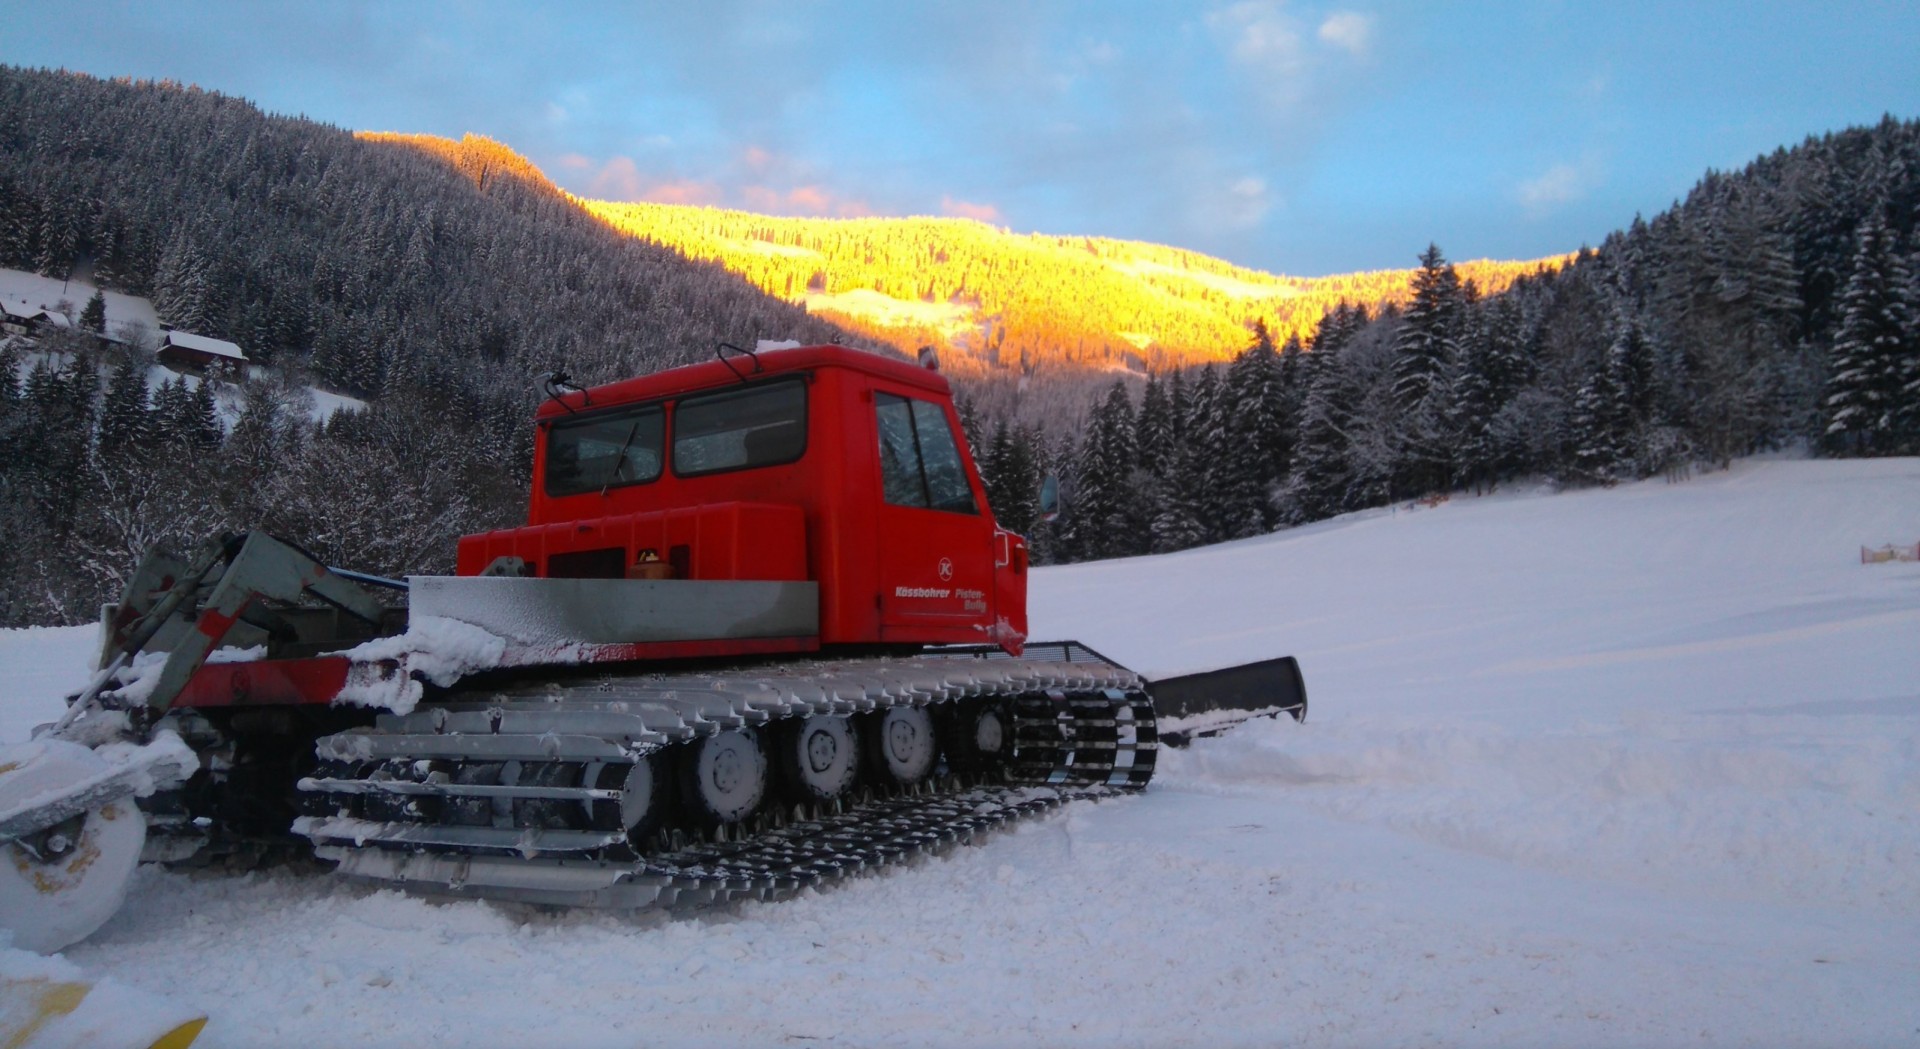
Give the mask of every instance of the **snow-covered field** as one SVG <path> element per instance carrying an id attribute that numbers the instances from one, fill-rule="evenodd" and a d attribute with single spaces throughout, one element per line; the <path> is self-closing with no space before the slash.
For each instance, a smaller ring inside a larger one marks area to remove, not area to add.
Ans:
<path id="1" fill-rule="evenodd" d="M 203 1045 L 1383 1045 L 1913 1045 L 1920 1042 L 1920 564 L 1859 564 L 1859 546 L 1920 540 L 1920 459 L 1855 462 L 1755 461 L 1689 481 L 1566 494 L 1510 493 L 1396 514 L 1382 511 L 1184 554 L 1035 572 L 1035 634 L 1078 638 L 1153 675 L 1284 653 L 1299 655 L 1313 702 L 1309 724 L 1260 722 L 1167 756 L 1145 795 L 1073 809 L 939 859 L 788 902 L 681 920 L 423 901 L 288 873 L 198 877 L 143 869 L 123 913 L 68 959 L 210 1012 Z M 84 675 L 90 631 L 0 632 L 0 734 L 16 739 Z"/>

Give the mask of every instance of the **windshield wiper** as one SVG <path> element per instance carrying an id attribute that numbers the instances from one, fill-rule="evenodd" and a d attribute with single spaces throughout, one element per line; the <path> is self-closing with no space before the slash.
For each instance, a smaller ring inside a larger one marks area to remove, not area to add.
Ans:
<path id="1" fill-rule="evenodd" d="M 611 471 L 602 487 L 600 494 L 604 497 L 614 482 L 618 479 L 627 459 L 627 454 L 636 436 L 640 420 L 636 419 L 629 431 L 619 450 Z"/>

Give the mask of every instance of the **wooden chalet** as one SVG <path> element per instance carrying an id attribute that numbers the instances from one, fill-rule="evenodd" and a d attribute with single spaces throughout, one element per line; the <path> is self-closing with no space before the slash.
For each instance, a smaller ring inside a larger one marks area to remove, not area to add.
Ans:
<path id="1" fill-rule="evenodd" d="M 0 300 L 0 330 L 13 335 L 30 336 L 56 331 L 63 331 L 75 328 L 73 320 L 64 314 L 46 308 L 30 306 L 23 300 Z"/>
<path id="2" fill-rule="evenodd" d="M 249 360 L 240 347 L 232 342 L 175 330 L 168 330 L 156 354 L 157 361 L 178 371 L 185 371 L 237 380 L 244 377 Z"/>

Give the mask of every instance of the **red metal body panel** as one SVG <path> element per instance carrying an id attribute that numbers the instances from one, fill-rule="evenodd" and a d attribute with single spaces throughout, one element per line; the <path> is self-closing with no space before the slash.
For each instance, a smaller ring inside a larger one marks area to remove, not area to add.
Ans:
<path id="1" fill-rule="evenodd" d="M 332 703 L 345 686 L 353 662 L 341 654 L 307 658 L 207 664 L 197 669 L 173 707 L 198 709 L 285 705 L 326 705 Z M 759 638 L 564 646 L 558 649 L 544 646 L 510 646 L 497 664 L 500 668 L 650 661 L 674 661 L 758 655 L 805 654 L 820 649 L 817 637 Z"/>
<path id="2" fill-rule="evenodd" d="M 350 662 L 345 656 L 324 656 L 312 658 L 264 660 L 249 662 L 203 664 L 195 672 L 172 706 L 186 708 L 318 704 L 330 703 L 346 683 Z"/>
<path id="3" fill-rule="evenodd" d="M 774 351 L 699 364 L 565 395 L 542 406 L 538 414 L 534 478 L 527 526 L 466 537 L 460 544 L 458 572 L 475 575 L 502 554 L 523 558 L 545 576 L 551 555 L 617 548 L 625 566 L 652 549 L 681 578 L 819 581 L 822 644 L 978 642 L 986 639 L 1015 644 L 1025 630 L 1025 540 L 997 528 L 965 439 L 956 440 L 976 513 L 889 505 L 883 495 L 874 395 L 880 392 L 936 405 L 957 439 L 961 433 L 947 381 L 936 372 L 900 361 L 832 345 Z M 660 404 L 666 413 L 665 447 L 672 447 L 678 398 L 804 375 L 807 394 L 805 451 L 792 463 L 681 477 L 670 461 L 653 481 L 557 496 L 547 492 L 546 450 L 553 424 L 633 405 Z"/>
<path id="4" fill-rule="evenodd" d="M 638 551 L 651 551 L 663 560 L 678 546 L 690 551 L 685 579 L 800 581 L 808 580 L 804 517 L 798 506 L 735 502 L 681 509 L 620 514 L 597 519 L 558 522 L 466 536 L 459 540 L 456 575 L 477 575 L 499 556 L 518 556 L 532 563 L 542 576 L 551 555 L 617 547 L 626 552 L 622 564 L 632 564 Z"/>

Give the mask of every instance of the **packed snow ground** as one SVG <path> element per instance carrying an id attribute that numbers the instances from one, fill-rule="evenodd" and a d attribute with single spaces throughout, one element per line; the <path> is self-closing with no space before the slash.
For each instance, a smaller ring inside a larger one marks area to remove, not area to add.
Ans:
<path id="1" fill-rule="evenodd" d="M 296 873 L 197 877 L 143 868 L 122 913 L 68 959 L 211 1013 L 202 1045 L 1228 1045 L 1245 1044 L 1914 1045 L 1920 1029 L 1920 564 L 1860 565 L 1858 547 L 1920 539 L 1920 459 L 1855 462 L 1754 461 L 1688 481 L 1555 495 L 1519 491 L 1408 512 L 1371 512 L 1264 538 L 1170 556 L 1036 571 L 1035 634 L 1078 638 L 1153 675 L 1291 652 L 1300 658 L 1313 702 L 1309 723 L 1259 722 L 1166 757 L 1145 795 L 1071 809 L 942 858 L 791 901 L 682 920 L 424 901 Z M 90 632 L 0 632 L 0 732 L 15 740 L 83 677 Z"/>

